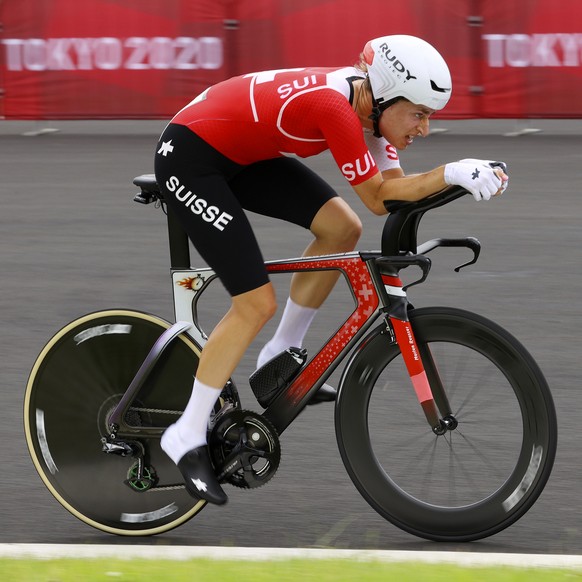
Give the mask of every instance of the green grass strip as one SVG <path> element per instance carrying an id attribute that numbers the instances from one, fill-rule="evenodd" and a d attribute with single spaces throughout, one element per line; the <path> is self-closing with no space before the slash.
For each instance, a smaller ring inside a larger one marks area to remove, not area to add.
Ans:
<path id="1" fill-rule="evenodd" d="M 582 581 L 582 571 L 577 570 L 541 569 L 530 569 L 507 567 L 460 567 L 456 566 L 345 560 L 281 560 L 252 562 L 216 561 L 200 559 L 185 561 L 152 560 L 84 559 L 32 560 L 0 559 L 0 577 L 3 582 L 134 582 L 138 581 L 165 582 L 304 582 L 308 581 L 327 582 L 391 582 L 571 582 Z"/>

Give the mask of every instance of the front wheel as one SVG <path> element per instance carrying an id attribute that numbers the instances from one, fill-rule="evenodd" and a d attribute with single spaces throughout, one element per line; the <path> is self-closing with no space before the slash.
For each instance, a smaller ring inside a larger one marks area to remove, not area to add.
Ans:
<path id="1" fill-rule="evenodd" d="M 497 325 L 475 314 L 451 308 L 429 308 L 410 311 L 410 320 L 420 351 L 429 350 L 459 426 L 437 437 L 429 426 L 415 395 L 399 349 L 384 326 L 370 332 L 343 375 L 336 406 L 336 431 L 339 448 L 348 473 L 361 494 L 378 513 L 401 529 L 420 537 L 437 541 L 469 541 L 483 538 L 503 530 L 525 514 L 542 492 L 552 469 L 557 443 L 557 422 L 552 398 L 542 372 L 524 347 L 513 337 Z"/>
<path id="2" fill-rule="evenodd" d="M 24 421 L 27 444 L 37 471 L 52 495 L 70 512 L 84 522 L 105 532 L 123 535 L 148 535 L 168 531 L 193 517 L 205 506 L 205 502 L 192 498 L 186 491 L 178 469 L 160 447 L 160 433 L 178 419 L 190 396 L 200 354 L 198 346 L 186 335 L 180 335 L 165 350 L 126 413 L 125 421 L 133 433 L 131 440 L 143 454 L 143 471 L 139 471 L 138 457 L 103 453 L 102 439 L 108 435 L 110 416 L 153 345 L 171 324 L 154 316 L 136 311 L 112 310 L 94 313 L 80 318 L 67 325 L 50 340 L 35 362 L 26 388 Z M 228 395 L 235 407 L 240 405 L 235 388 L 231 384 Z"/>

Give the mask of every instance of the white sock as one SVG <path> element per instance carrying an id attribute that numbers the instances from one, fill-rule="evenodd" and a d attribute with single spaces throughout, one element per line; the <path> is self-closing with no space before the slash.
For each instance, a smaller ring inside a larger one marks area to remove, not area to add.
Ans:
<path id="1" fill-rule="evenodd" d="M 257 369 L 277 354 L 292 346 L 301 348 L 303 343 L 304 338 L 318 310 L 317 308 L 305 307 L 297 304 L 289 297 L 286 304 L 280 323 L 272 339 L 264 346 L 259 355 L 257 363 Z"/>
<path id="2" fill-rule="evenodd" d="M 177 464 L 184 454 L 191 450 L 207 443 L 207 432 L 209 417 L 220 394 L 220 390 L 206 385 L 196 379 L 195 380 L 191 396 L 185 410 L 179 420 L 168 428 L 161 437 L 161 447 L 172 460 Z"/>

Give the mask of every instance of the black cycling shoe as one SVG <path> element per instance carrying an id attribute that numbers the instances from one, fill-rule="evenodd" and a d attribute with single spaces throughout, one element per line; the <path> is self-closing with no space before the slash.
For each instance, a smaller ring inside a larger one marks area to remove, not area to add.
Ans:
<path id="1" fill-rule="evenodd" d="M 332 402 L 336 400 L 337 394 L 337 390 L 331 386 L 327 384 L 323 384 L 307 404 L 312 405 L 324 402 Z"/>
<path id="2" fill-rule="evenodd" d="M 186 488 L 189 494 L 196 498 L 202 499 L 214 504 L 221 505 L 226 503 L 228 498 L 217 479 L 210 458 L 207 445 L 203 445 L 188 452 L 181 458 L 177 465 L 184 478 Z"/>

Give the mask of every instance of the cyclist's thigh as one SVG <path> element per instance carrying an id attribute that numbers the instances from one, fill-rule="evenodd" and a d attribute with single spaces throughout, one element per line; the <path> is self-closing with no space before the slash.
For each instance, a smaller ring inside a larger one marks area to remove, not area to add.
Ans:
<path id="1" fill-rule="evenodd" d="M 256 213 L 284 220 L 309 229 L 316 214 L 327 201 L 337 196 L 335 190 L 312 170 L 296 159 L 283 157 L 262 161 L 246 167 L 229 182 L 243 208 Z"/>
<path id="2" fill-rule="evenodd" d="M 253 231 L 241 205 L 228 185 L 227 178 L 241 168 L 224 157 L 183 126 L 171 125 L 164 132 L 158 146 L 155 163 L 156 178 L 163 192 L 168 205 L 178 218 L 198 252 L 211 268 L 216 272 L 231 295 L 237 295 L 258 288 L 268 282 L 264 261 Z M 172 151 L 161 147 L 171 141 Z"/>

